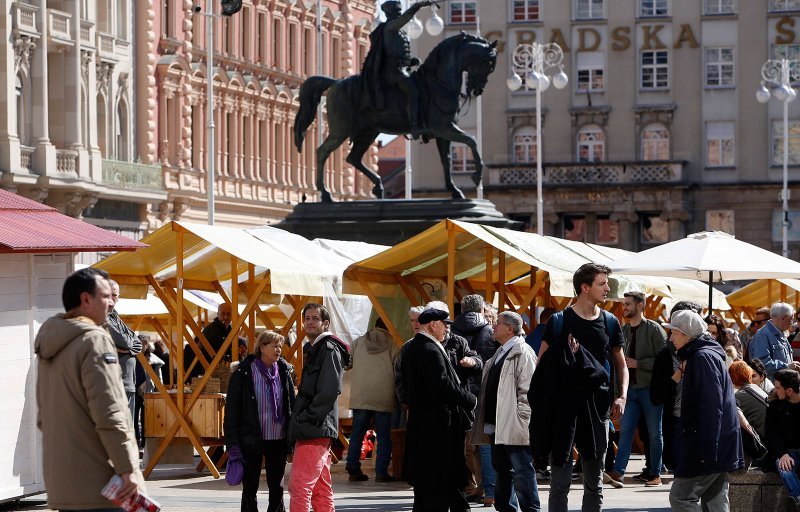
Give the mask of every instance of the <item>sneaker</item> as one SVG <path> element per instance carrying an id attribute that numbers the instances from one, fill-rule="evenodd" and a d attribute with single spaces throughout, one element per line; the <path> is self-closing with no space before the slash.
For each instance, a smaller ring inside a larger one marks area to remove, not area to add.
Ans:
<path id="1" fill-rule="evenodd" d="M 536 470 L 536 474 L 537 480 L 541 481 L 544 480 L 549 480 L 552 473 L 548 470 Z"/>
<path id="2" fill-rule="evenodd" d="M 623 476 L 618 473 L 614 471 L 608 472 L 603 472 L 603 483 L 608 484 L 615 488 L 624 488 Z"/>
<path id="3" fill-rule="evenodd" d="M 650 476 L 649 471 L 643 471 L 643 472 L 634 476 L 633 479 L 640 482 L 647 482 L 651 480 Z"/>
<path id="4" fill-rule="evenodd" d="M 375 482 L 382 483 L 387 483 L 396 482 L 397 480 L 392 476 L 388 474 L 384 475 L 377 475 L 375 478 Z"/>
<path id="5" fill-rule="evenodd" d="M 660 477 L 661 476 L 656 476 L 651 479 L 645 482 L 645 487 L 658 487 L 662 485 L 662 481 Z"/>
<path id="6" fill-rule="evenodd" d="M 360 471 L 354 472 L 350 472 L 350 474 L 348 480 L 351 481 L 365 481 L 369 479 L 369 477 L 365 474 L 359 470 Z"/>
<path id="7" fill-rule="evenodd" d="M 472 503 L 480 503 L 482 504 L 484 500 L 484 495 L 482 494 L 468 494 L 466 498 L 467 502 Z"/>
<path id="8" fill-rule="evenodd" d="M 495 502 L 495 499 L 490 497 L 485 497 L 483 501 L 483 506 L 486 507 L 493 507 Z"/>

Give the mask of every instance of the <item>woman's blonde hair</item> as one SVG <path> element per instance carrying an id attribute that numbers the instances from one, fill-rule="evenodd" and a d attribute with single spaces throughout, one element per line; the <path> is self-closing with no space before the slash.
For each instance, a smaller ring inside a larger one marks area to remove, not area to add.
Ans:
<path id="1" fill-rule="evenodd" d="M 263 346 L 272 344 L 274 341 L 278 341 L 282 344 L 286 344 L 286 340 L 284 336 L 274 331 L 269 330 L 265 330 L 260 333 L 257 338 L 255 347 L 254 354 L 256 358 L 261 358 L 261 349 Z"/>

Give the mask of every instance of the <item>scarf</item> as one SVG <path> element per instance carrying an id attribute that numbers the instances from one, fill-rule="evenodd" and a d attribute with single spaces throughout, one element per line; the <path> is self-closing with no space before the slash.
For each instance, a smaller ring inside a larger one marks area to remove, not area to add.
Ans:
<path id="1" fill-rule="evenodd" d="M 274 419 L 279 423 L 283 423 L 282 410 L 282 402 L 279 398 L 281 393 L 280 386 L 281 386 L 277 361 L 269 367 L 259 358 L 255 358 L 254 363 L 257 369 L 263 377 L 269 383 L 272 396 Z"/>

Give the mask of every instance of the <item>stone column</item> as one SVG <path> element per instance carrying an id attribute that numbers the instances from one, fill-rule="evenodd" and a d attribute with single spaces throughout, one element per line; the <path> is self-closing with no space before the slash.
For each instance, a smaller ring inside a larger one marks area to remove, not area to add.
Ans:
<path id="1" fill-rule="evenodd" d="M 55 148 L 49 138 L 49 102 L 48 85 L 49 78 L 48 69 L 48 58 L 47 0 L 38 0 L 39 11 L 37 20 L 40 37 L 34 52 L 31 69 L 32 99 L 32 139 L 35 149 L 32 159 L 32 167 L 40 174 L 44 175 L 50 172 L 55 173 L 56 165 L 56 155 Z"/>
<path id="2" fill-rule="evenodd" d="M 632 205 L 628 205 L 617 209 L 610 215 L 610 220 L 618 223 L 618 232 L 619 234 L 618 247 L 626 250 L 635 251 L 638 244 L 636 238 L 638 217 Z"/>
<path id="3" fill-rule="evenodd" d="M 81 91 L 82 71 L 82 62 L 80 44 L 81 6 L 79 0 L 69 0 L 63 4 L 66 11 L 72 16 L 71 25 L 71 34 L 75 44 L 65 52 L 64 61 L 64 74 L 62 78 L 64 84 L 65 132 L 64 142 L 66 148 L 77 151 L 76 170 L 77 175 L 82 178 L 92 178 L 89 154 L 83 142 L 82 127 L 82 111 L 84 107 Z M 116 119 L 115 112 L 112 108 L 111 119 Z M 102 180 L 102 173 L 96 177 L 98 182 Z"/>

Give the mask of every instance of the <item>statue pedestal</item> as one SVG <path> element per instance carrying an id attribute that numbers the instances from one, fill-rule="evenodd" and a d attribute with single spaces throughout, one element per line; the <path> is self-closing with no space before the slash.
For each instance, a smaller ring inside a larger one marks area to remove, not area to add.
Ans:
<path id="1" fill-rule="evenodd" d="M 394 245 L 419 233 L 445 219 L 464 221 L 518 230 L 521 223 L 507 219 L 499 212 L 491 201 L 484 199 L 469 199 L 459 200 L 435 198 L 409 199 L 396 199 L 323 203 L 301 203 L 280 223 L 274 226 L 312 239 L 319 238 L 359 241 L 377 244 Z"/>

